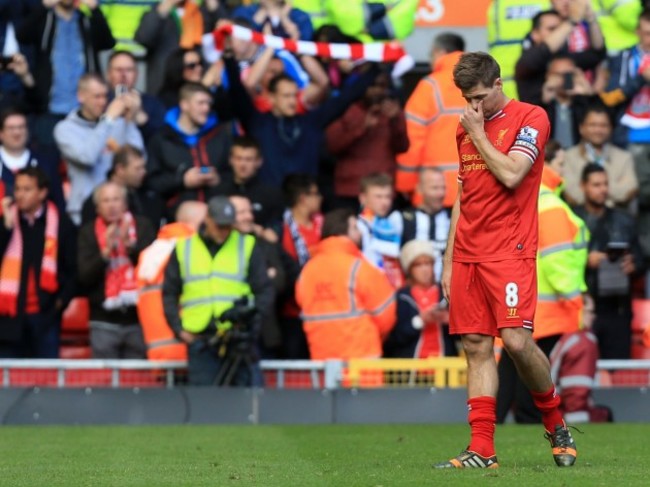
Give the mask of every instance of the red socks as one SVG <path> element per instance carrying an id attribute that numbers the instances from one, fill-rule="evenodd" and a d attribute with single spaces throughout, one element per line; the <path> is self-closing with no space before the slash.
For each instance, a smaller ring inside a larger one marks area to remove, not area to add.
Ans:
<path id="1" fill-rule="evenodd" d="M 496 398 L 488 396 L 479 396 L 481 397 L 470 398 L 467 402 L 469 411 L 468 418 L 471 429 L 471 438 L 469 450 L 473 451 L 484 457 L 489 457 L 495 455 L 494 439 L 496 416 Z"/>
<path id="2" fill-rule="evenodd" d="M 556 425 L 564 425 L 563 417 L 559 410 L 560 398 L 556 393 L 555 386 L 543 393 L 531 391 L 535 406 L 539 409 L 542 414 L 542 421 L 547 432 L 554 433 Z"/>

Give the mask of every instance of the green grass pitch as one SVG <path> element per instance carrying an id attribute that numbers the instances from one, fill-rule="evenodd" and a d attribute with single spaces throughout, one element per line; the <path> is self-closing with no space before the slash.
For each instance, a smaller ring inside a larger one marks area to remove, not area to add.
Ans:
<path id="1" fill-rule="evenodd" d="M 0 486 L 7 486 L 253 486 L 420 486 L 429 485 L 452 486 L 633 486 L 650 485 L 650 464 L 647 453 L 650 425 L 615 424 L 611 425 L 583 425 L 584 434 L 574 433 L 579 451 L 578 463 L 573 467 L 560 469 L 554 466 L 548 444 L 543 438 L 541 427 L 507 425 L 497 429 L 497 451 L 501 468 L 497 470 L 434 471 L 429 464 L 452 457 L 467 444 L 469 427 L 460 425 L 395 425 L 259 426 L 33 427 L 0 427 Z"/>

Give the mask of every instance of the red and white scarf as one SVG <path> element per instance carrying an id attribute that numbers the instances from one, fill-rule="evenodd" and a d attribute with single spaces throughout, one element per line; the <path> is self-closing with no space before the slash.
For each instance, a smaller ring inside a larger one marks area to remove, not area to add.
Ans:
<path id="1" fill-rule="evenodd" d="M 105 277 L 105 298 L 103 304 L 104 309 L 113 310 L 136 305 L 138 296 L 137 284 L 134 267 L 128 255 L 128 249 L 122 238 L 117 238 L 117 244 L 110 249 L 108 266 Z M 116 226 L 116 232 L 122 232 L 125 227 L 129 247 L 136 244 L 137 239 L 135 221 L 131 213 L 127 211 L 122 219 Z M 106 249 L 107 244 L 107 233 L 108 227 L 102 218 L 97 217 L 95 221 L 95 232 L 100 250 Z"/>
<path id="2" fill-rule="evenodd" d="M 225 25 L 209 34 L 204 35 L 202 41 L 204 58 L 210 63 L 217 62 L 225 46 L 225 39 L 227 35 L 242 40 L 249 41 L 275 49 L 285 50 L 297 54 L 343 60 L 363 60 L 373 62 L 395 62 L 392 75 L 397 78 L 412 68 L 415 64 L 414 58 L 408 55 L 400 44 L 395 42 L 351 43 L 331 43 L 304 41 L 297 41 L 277 36 L 263 34 L 244 27 L 233 25 Z"/>
<path id="3" fill-rule="evenodd" d="M 647 129 L 650 125 L 650 87 L 644 84 L 638 92 L 634 95 L 629 104 L 624 115 L 620 120 L 621 124 L 632 129 Z M 650 66 L 650 55 L 644 54 L 638 48 L 633 50 L 633 55 L 630 61 L 631 76 L 639 75 Z"/>
<path id="4" fill-rule="evenodd" d="M 14 226 L 11 238 L 2 260 L 2 266 L 0 270 L 0 315 L 17 316 L 17 305 L 22 268 L 23 250 L 23 238 L 20 225 L 20 213 L 15 204 L 12 208 Z M 47 202 L 45 209 L 45 236 L 39 283 L 41 289 L 50 293 L 58 291 L 57 267 L 58 247 L 59 214 L 54 203 Z"/>

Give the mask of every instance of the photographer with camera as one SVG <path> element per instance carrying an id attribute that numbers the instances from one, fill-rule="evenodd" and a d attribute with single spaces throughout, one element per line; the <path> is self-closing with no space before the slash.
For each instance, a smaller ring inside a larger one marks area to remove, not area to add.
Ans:
<path id="1" fill-rule="evenodd" d="M 273 289 L 263 257 L 253 236 L 242 234 L 233 228 L 236 212 L 228 198 L 220 196 L 208 201 L 208 212 L 204 224 L 194 236 L 178 241 L 165 270 L 163 289 L 163 304 L 165 317 L 178 338 L 188 344 L 189 384 L 196 385 L 262 386 L 262 378 L 256 344 L 261 325 L 260 314 L 273 306 Z"/>
<path id="2" fill-rule="evenodd" d="M 592 79 L 593 72 L 605 58 L 606 52 L 601 31 L 594 13 L 587 0 L 573 0 L 565 5 L 552 5 L 557 9 L 541 11 L 533 17 L 531 31 L 524 40 L 522 53 L 515 67 L 515 79 L 520 101 L 542 106 L 542 94 L 545 74 L 549 69 L 550 61 L 556 57 L 570 57 L 576 65 Z"/>
<path id="3" fill-rule="evenodd" d="M 630 359 L 632 309 L 631 278 L 643 272 L 643 258 L 638 238 L 634 219 L 625 212 L 607 207 L 606 202 L 609 196 L 608 177 L 605 168 L 595 163 L 590 163 L 583 169 L 581 183 L 585 201 L 583 205 L 574 208 L 574 212 L 585 221 L 591 234 L 586 275 L 586 279 L 589 292 L 595 299 L 597 316 L 592 329 L 598 339 L 601 359 Z"/>

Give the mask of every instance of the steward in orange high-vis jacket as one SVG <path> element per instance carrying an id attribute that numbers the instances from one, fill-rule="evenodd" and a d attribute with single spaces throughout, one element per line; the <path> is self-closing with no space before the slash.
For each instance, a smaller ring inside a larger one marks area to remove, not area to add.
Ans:
<path id="1" fill-rule="evenodd" d="M 179 221 L 165 225 L 159 231 L 156 240 L 140 254 L 136 275 L 138 282 L 139 295 L 137 305 L 138 317 L 142 327 L 145 342 L 147 346 L 147 359 L 152 360 L 187 360 L 187 348 L 185 344 L 177 340 L 164 315 L 162 297 L 162 287 L 165 268 L 178 240 L 190 237 L 196 232 L 202 221 L 206 212 L 205 204 L 200 202 L 185 202 L 179 207 L 176 216 Z"/>
<path id="2" fill-rule="evenodd" d="M 323 238 L 312 257 L 303 268 L 296 286 L 296 300 L 302 311 L 303 325 L 312 360 L 364 358 L 379 358 L 382 354 L 382 343 L 394 326 L 396 317 L 395 291 L 383 271 L 373 265 L 365 259 L 358 246 L 361 237 L 356 226 L 356 216 L 347 210 L 336 210 L 326 215 L 323 227 Z"/>
<path id="3" fill-rule="evenodd" d="M 420 168 L 428 166 L 435 167 L 444 173 L 447 188 L 444 203 L 444 207 L 451 207 L 456 199 L 458 166 L 458 154 L 456 144 L 449 142 L 455 140 L 460 115 L 466 104 L 459 89 L 453 84 L 452 72 L 464 49 L 464 40 L 455 34 L 441 34 L 434 40 L 432 67 L 432 72 L 420 81 L 409 98 L 405 107 L 409 145 L 408 151 L 398 155 L 395 182 L 396 192 L 412 196 L 416 189 Z"/>

